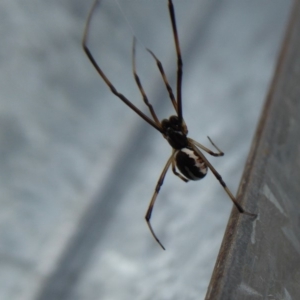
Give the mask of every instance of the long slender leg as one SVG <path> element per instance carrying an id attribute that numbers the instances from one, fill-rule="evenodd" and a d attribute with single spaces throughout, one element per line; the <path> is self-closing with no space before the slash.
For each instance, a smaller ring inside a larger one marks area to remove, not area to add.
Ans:
<path id="1" fill-rule="evenodd" d="M 177 56 L 177 103 L 178 111 L 177 109 L 178 114 L 179 122 L 181 122 L 183 118 L 182 111 L 182 100 L 181 96 L 182 78 L 182 70 L 183 64 L 182 60 L 180 47 L 177 29 L 176 27 L 176 23 L 174 7 L 172 1 L 173 0 L 169 0 L 168 3 L 169 10 L 174 38 Z"/>
<path id="2" fill-rule="evenodd" d="M 232 201 L 239 211 L 241 213 L 254 217 L 258 216 L 254 214 L 249 212 L 245 211 L 243 207 L 239 204 L 237 200 L 233 195 L 223 180 L 221 176 L 216 170 L 210 163 L 202 153 L 195 145 L 191 143 L 190 145 L 195 152 L 200 156 L 207 165 L 217 179 L 220 183 Z"/>
<path id="3" fill-rule="evenodd" d="M 136 43 L 136 39 L 134 36 L 133 40 L 132 57 L 132 67 L 134 78 L 138 87 L 143 98 L 143 100 L 147 107 L 148 107 L 151 114 L 156 123 L 160 126 L 160 123 L 154 110 L 152 105 L 149 103 L 148 98 L 144 90 L 139 77 L 137 74 L 136 69 L 136 63 L 135 56 L 136 50 L 135 52 L 136 46 L 135 48 Z"/>
<path id="4" fill-rule="evenodd" d="M 207 137 L 213 146 L 218 150 L 220 155 L 218 156 L 223 156 L 224 154 L 224 152 L 219 149 L 216 145 L 211 139 L 208 135 Z"/>
<path id="5" fill-rule="evenodd" d="M 149 49 L 146 50 L 152 55 L 152 56 L 155 60 L 162 77 L 169 94 L 169 96 L 172 102 L 173 106 L 177 113 L 178 113 L 178 109 L 175 97 L 173 93 L 173 91 L 168 81 L 162 65 L 162 64 L 152 51 Z"/>
<path id="6" fill-rule="evenodd" d="M 164 247 L 155 234 L 150 222 L 151 216 L 156 199 L 164 180 L 166 174 L 172 162 L 173 158 L 175 152 L 174 151 L 168 160 L 158 180 L 157 184 L 155 188 L 155 191 L 150 202 L 147 212 L 145 216 L 146 221 L 151 232 L 154 238 L 157 242 L 162 248 L 164 251 L 165 249 Z"/>
<path id="7" fill-rule="evenodd" d="M 224 154 L 212 141 L 208 136 L 209 141 L 213 144 L 212 145 L 220 152 L 217 153 L 212 151 L 206 147 L 194 140 L 190 138 L 188 138 L 189 142 L 197 146 L 209 154 L 213 156 L 219 157 L 217 156 L 223 156 Z"/>
<path id="8" fill-rule="evenodd" d="M 89 14 L 88 17 L 85 28 L 82 41 L 82 46 L 85 52 L 92 64 L 108 87 L 110 88 L 111 92 L 121 100 L 134 111 L 149 124 L 160 132 L 163 133 L 161 126 L 160 126 L 141 111 L 135 106 L 122 94 L 117 91 L 117 90 L 104 73 L 97 63 L 90 51 L 87 45 L 87 41 L 89 29 L 92 17 L 93 14 L 100 0 L 96 0 L 93 5 Z"/>

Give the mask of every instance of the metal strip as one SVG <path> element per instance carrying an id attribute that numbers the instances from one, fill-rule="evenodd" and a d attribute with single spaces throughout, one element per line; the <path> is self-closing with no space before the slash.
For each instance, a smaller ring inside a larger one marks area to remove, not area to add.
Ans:
<path id="1" fill-rule="evenodd" d="M 240 214 L 233 208 L 205 300 L 284 299 L 300 299 L 300 0 L 294 4 L 293 12 L 270 91 L 256 133 L 238 192 L 238 199 L 247 210 L 258 214 L 257 219 L 253 221 L 247 216 Z"/>

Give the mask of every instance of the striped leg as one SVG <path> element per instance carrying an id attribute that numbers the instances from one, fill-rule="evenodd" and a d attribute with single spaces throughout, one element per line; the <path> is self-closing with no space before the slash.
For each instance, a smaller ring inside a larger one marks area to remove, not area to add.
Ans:
<path id="1" fill-rule="evenodd" d="M 221 176 L 216 170 L 210 163 L 199 149 L 194 144 L 190 144 L 190 145 L 195 152 L 200 156 L 207 165 L 217 179 L 220 183 L 232 201 L 239 211 L 241 213 L 254 217 L 258 216 L 257 215 L 246 211 L 244 209 L 238 202 L 236 198 L 233 195 L 223 180 Z"/>
<path id="2" fill-rule="evenodd" d="M 173 160 L 173 158 L 175 153 L 174 151 L 168 160 L 158 180 L 157 184 L 155 188 L 155 191 L 150 202 L 147 212 L 145 216 L 146 221 L 149 228 L 154 238 L 157 242 L 162 248 L 164 251 L 165 249 L 164 247 L 155 234 L 150 222 L 151 216 L 156 199 L 162 185 L 167 172 Z"/>

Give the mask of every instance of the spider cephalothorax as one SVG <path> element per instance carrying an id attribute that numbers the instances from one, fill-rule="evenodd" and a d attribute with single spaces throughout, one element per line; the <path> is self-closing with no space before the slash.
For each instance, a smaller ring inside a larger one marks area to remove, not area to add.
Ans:
<path id="1" fill-rule="evenodd" d="M 163 134 L 173 149 L 181 149 L 185 147 L 187 147 L 188 143 L 187 134 L 187 128 L 184 122 L 185 121 L 180 122 L 178 117 L 176 116 L 172 116 L 168 119 L 166 119 L 162 120 L 161 125 L 163 130 Z"/>

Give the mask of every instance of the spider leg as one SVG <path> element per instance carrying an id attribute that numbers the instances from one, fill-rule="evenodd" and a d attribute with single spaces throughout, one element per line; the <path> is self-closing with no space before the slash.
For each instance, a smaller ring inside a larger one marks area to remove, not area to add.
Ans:
<path id="1" fill-rule="evenodd" d="M 244 209 L 238 202 L 236 198 L 233 195 L 223 180 L 221 176 L 206 158 L 203 153 L 199 150 L 195 144 L 191 143 L 190 144 L 190 145 L 195 152 L 200 156 L 207 165 L 217 179 L 220 183 L 232 201 L 239 211 L 241 213 L 254 217 L 258 216 L 245 210 Z"/>
<path id="2" fill-rule="evenodd" d="M 132 53 L 132 69 L 134 77 L 134 78 L 142 96 L 144 102 L 149 109 L 150 112 L 155 122 L 160 126 L 160 123 L 154 110 L 152 105 L 149 103 L 148 98 L 144 90 L 139 77 L 137 74 L 136 69 L 136 63 L 135 56 L 136 50 L 135 52 L 136 46 L 135 48 L 136 43 L 136 39 L 134 36 L 133 40 Z"/>
<path id="3" fill-rule="evenodd" d="M 168 2 L 169 12 L 171 20 L 172 28 L 174 39 L 176 49 L 177 59 L 177 106 L 177 110 L 179 121 L 181 124 L 183 118 L 182 113 L 182 100 L 181 96 L 182 78 L 182 68 L 183 64 L 181 54 L 180 46 L 176 24 L 175 14 L 174 7 L 172 1 L 173 0 L 169 0 Z"/>
<path id="4" fill-rule="evenodd" d="M 172 102 L 173 106 L 177 113 L 178 113 L 178 109 L 175 97 L 173 93 L 173 91 L 168 81 L 165 73 L 161 62 L 160 61 L 151 50 L 147 48 L 147 50 L 152 56 L 155 60 L 158 68 L 160 72 L 164 82 L 169 94 L 169 96 Z"/>
<path id="5" fill-rule="evenodd" d="M 155 234 L 150 222 L 151 216 L 156 199 L 164 180 L 166 174 L 172 162 L 174 155 L 175 152 L 173 152 L 171 156 L 168 160 L 159 178 L 153 195 L 146 213 L 145 218 L 148 226 L 154 238 L 157 242 L 162 248 L 164 251 L 165 249 L 164 247 Z"/>
<path id="6" fill-rule="evenodd" d="M 213 144 L 212 145 L 218 150 L 217 154 L 216 152 L 214 152 L 201 144 L 194 140 L 190 138 L 188 138 L 189 142 L 195 145 L 209 154 L 213 156 L 219 157 L 217 156 L 223 156 L 224 154 L 212 141 L 208 136 L 209 141 Z"/>
<path id="7" fill-rule="evenodd" d="M 213 146 L 219 151 L 219 155 L 217 156 L 223 156 L 224 154 L 224 152 L 218 148 L 215 144 L 208 135 L 207 137 Z"/>
<path id="8" fill-rule="evenodd" d="M 141 111 L 127 99 L 124 95 L 117 91 L 117 90 L 104 73 L 94 58 L 87 45 L 87 42 L 90 25 L 92 17 L 93 14 L 96 8 L 100 1 L 96 0 L 93 5 L 88 16 L 88 17 L 84 31 L 82 42 L 82 45 L 83 49 L 94 67 L 105 83 L 110 89 L 112 93 L 116 96 L 128 106 L 142 118 L 149 124 L 160 132 L 163 133 L 161 126 L 151 119 Z"/>

